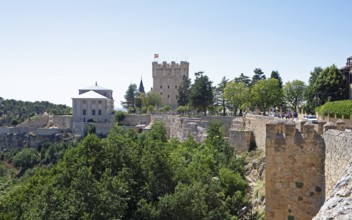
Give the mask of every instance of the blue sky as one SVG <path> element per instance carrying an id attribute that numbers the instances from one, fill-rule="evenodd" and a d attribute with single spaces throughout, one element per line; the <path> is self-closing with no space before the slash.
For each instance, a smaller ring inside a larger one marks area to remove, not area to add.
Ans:
<path id="1" fill-rule="evenodd" d="M 158 61 L 187 60 L 190 64 L 190 77 L 194 78 L 194 72 L 203 71 L 217 85 L 224 76 L 231 80 L 242 73 L 252 77 L 254 68 L 261 68 L 268 77 L 272 70 L 278 70 L 284 82 L 298 79 L 307 82 L 311 71 L 317 66 L 325 67 L 334 64 L 340 67 L 344 66 L 347 57 L 352 56 L 352 20 L 351 15 L 352 1 L 344 0 L 276 1 L 272 0 L 262 1 L 256 0 L 230 1 L 181 1 L 131 0 L 127 1 L 111 0 L 56 0 L 22 0 L 0 0 L 0 97 L 32 101 L 39 100 L 46 100 L 54 103 L 71 105 L 71 98 L 77 95 L 79 88 L 91 86 L 97 81 L 99 85 L 114 90 L 115 106 L 119 106 L 130 83 L 138 84 L 142 76 L 146 90 L 152 87 L 152 64 L 154 52 L 160 54 Z"/>

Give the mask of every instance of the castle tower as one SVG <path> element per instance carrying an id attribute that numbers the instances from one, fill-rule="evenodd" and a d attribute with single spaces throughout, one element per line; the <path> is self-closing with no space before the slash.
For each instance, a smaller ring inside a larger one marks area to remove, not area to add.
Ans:
<path id="1" fill-rule="evenodd" d="M 184 76 L 188 78 L 189 76 L 189 62 L 182 61 L 179 63 L 172 61 L 171 64 L 164 61 L 162 64 L 155 62 L 152 63 L 153 85 L 153 91 L 160 94 L 162 97 L 162 104 L 171 106 L 173 108 L 177 108 L 178 89 L 182 82 Z"/>

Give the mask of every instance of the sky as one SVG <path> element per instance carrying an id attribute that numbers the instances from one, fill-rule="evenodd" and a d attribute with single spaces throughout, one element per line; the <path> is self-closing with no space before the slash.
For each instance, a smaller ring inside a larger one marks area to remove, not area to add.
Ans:
<path id="1" fill-rule="evenodd" d="M 189 76 L 194 80 L 194 73 L 202 70 L 216 86 L 224 76 L 231 80 L 243 73 L 252 78 L 254 68 L 261 68 L 268 78 L 273 70 L 277 70 L 285 83 L 297 79 L 307 82 L 311 71 L 317 66 L 326 67 L 334 64 L 338 67 L 344 67 L 347 57 L 352 56 L 352 20 L 351 16 L 352 0 L 297 0 L 293 1 L 273 0 L 227 0 L 210 1 L 206 0 L 147 0 L 55 0 L 0 0 L 0 98 L 28 101 L 47 101 L 58 104 L 72 105 L 71 97 L 77 97 L 78 89 L 92 86 L 97 82 L 99 86 L 112 89 L 115 101 L 115 108 L 119 106 L 130 83 L 139 84 L 142 77 L 147 92 L 152 86 L 152 64 L 155 54 L 159 54 L 158 62 L 186 61 L 190 63 Z"/>

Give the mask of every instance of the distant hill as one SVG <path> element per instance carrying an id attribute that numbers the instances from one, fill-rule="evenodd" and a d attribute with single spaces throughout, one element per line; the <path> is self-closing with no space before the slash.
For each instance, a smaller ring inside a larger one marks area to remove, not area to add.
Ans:
<path id="1" fill-rule="evenodd" d="M 0 96 L 0 126 L 13 126 L 21 123 L 32 116 L 37 115 L 41 115 L 45 113 L 59 115 L 67 114 L 71 114 L 71 108 L 65 105 L 59 105 L 55 104 L 45 101 L 38 101 L 34 102 L 24 101 L 9 99 L 5 99 Z"/>

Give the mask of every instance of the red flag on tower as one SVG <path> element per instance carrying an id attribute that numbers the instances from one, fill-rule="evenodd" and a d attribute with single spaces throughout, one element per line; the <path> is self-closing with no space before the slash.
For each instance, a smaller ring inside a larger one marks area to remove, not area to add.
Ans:
<path id="1" fill-rule="evenodd" d="M 159 58 L 159 54 L 154 54 L 154 58 Z"/>

